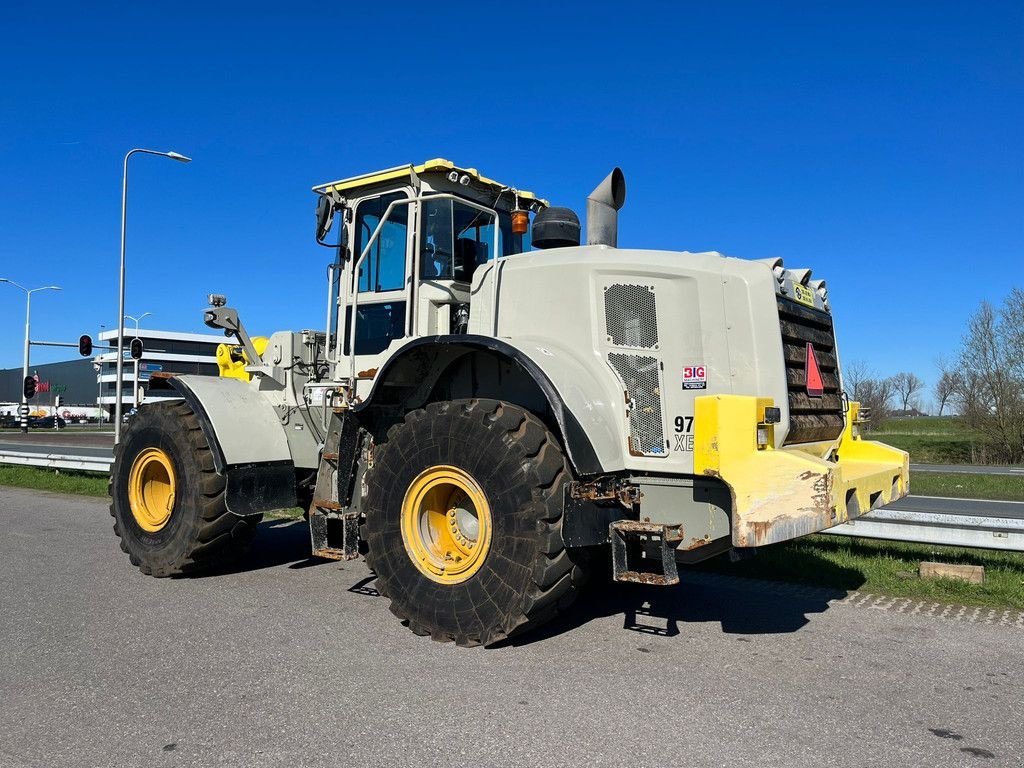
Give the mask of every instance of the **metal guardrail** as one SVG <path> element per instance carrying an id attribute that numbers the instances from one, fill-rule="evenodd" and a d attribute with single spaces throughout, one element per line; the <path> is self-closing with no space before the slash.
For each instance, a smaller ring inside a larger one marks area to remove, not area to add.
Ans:
<path id="1" fill-rule="evenodd" d="M 25 465 L 46 468 L 79 470 L 101 472 L 106 473 L 110 471 L 110 467 L 113 462 L 112 458 L 92 456 L 77 456 L 58 453 L 47 454 L 35 452 L 0 451 L 0 464 Z"/>
<path id="2" fill-rule="evenodd" d="M 860 518 L 824 531 L 829 534 L 953 546 L 982 548 L 1024 552 L 1024 520 L 1017 519 L 891 509 L 882 508 L 873 511 Z"/>
<path id="3" fill-rule="evenodd" d="M 1024 552 L 1024 519 L 883 508 L 874 510 L 855 520 L 824 531 L 828 534 L 899 541 Z M 0 451 L 0 464 L 26 465 L 46 468 L 109 472 L 113 459 L 109 457 L 82 456 L 54 453 Z"/>

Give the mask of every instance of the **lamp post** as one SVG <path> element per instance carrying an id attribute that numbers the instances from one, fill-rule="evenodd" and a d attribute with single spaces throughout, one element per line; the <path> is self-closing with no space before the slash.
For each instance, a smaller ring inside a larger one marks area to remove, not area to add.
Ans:
<path id="1" fill-rule="evenodd" d="M 140 360 L 134 359 L 134 392 L 133 394 L 134 408 L 138 409 L 140 403 L 139 396 L 139 388 Z M 153 313 L 146 312 L 137 317 L 126 314 L 123 317 L 135 322 L 135 338 L 138 338 L 139 332 L 139 324 L 142 319 Z"/>
<path id="2" fill-rule="evenodd" d="M 28 378 L 30 342 L 30 316 L 31 294 L 38 291 L 49 290 L 63 290 L 58 286 L 45 286 L 32 289 L 28 289 L 13 281 L 6 278 L 0 278 L 0 282 L 11 284 L 25 292 L 26 296 L 26 311 L 23 368 L 23 380 Z M 28 400 L 23 389 L 22 393 L 20 413 L 20 426 L 23 433 L 28 433 Z"/>
<path id="3" fill-rule="evenodd" d="M 123 363 L 124 340 L 125 288 L 125 259 L 127 210 L 128 162 L 130 157 L 135 154 L 146 154 L 162 156 L 184 163 L 192 162 L 190 158 L 175 152 L 163 152 L 146 149 L 137 148 L 129 151 L 125 156 L 123 170 L 122 205 L 121 238 L 119 281 L 118 336 L 116 371 L 115 424 L 115 444 L 119 443 L 121 430 L 122 410 Z"/>

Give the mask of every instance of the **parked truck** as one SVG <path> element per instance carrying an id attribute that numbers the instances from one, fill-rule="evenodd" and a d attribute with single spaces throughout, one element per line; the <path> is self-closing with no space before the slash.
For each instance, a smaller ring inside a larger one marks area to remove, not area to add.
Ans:
<path id="1" fill-rule="evenodd" d="M 249 540 L 265 511 L 300 506 L 307 510 L 312 557 L 352 560 L 362 551 L 393 611 L 413 632 L 464 645 L 492 644 L 548 620 L 570 604 L 590 572 L 604 562 L 614 580 L 662 585 L 678 583 L 678 568 L 716 555 L 741 553 L 836 526 L 908 493 L 908 454 L 860 436 L 859 406 L 844 393 L 827 285 L 805 269 L 788 269 L 781 259 L 742 260 L 719 254 L 618 248 L 617 215 L 625 200 L 625 180 L 617 168 L 588 196 L 585 245 L 575 212 L 440 158 L 317 185 L 316 241 L 330 249 L 324 328 L 252 338 L 223 295 L 211 295 L 204 322 L 233 338 L 218 354 L 221 376 L 153 376 L 151 388 L 173 388 L 179 399 L 142 405 L 116 447 L 110 485 L 115 532 L 132 563 L 151 576 L 173 576 L 216 563 Z"/>

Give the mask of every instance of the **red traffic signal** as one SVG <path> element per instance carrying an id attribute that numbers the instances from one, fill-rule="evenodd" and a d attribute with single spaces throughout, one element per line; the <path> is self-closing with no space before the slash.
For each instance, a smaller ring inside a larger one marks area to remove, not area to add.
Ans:
<path id="1" fill-rule="evenodd" d="M 88 335 L 81 335 L 79 341 L 79 354 L 84 357 L 91 356 L 93 348 L 92 338 Z"/>
<path id="2" fill-rule="evenodd" d="M 26 399 L 32 399 L 36 393 L 36 379 L 32 376 L 27 376 L 24 380 L 23 392 Z"/>
<path id="3" fill-rule="evenodd" d="M 131 339 L 130 348 L 130 357 L 135 360 L 142 358 L 144 349 L 142 340 L 138 338 Z"/>

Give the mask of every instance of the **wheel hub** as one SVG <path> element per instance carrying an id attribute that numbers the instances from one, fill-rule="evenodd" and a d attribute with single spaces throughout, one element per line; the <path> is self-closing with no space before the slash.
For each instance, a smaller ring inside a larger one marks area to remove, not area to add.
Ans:
<path id="1" fill-rule="evenodd" d="M 427 469 L 415 478 L 407 491 L 402 505 L 401 528 L 406 551 L 419 570 L 434 581 L 446 584 L 454 584 L 468 579 L 479 570 L 485 560 L 491 537 L 491 512 L 484 493 L 474 478 L 462 469 L 445 464 Z"/>
<path id="2" fill-rule="evenodd" d="M 160 448 L 152 447 L 143 450 L 136 456 L 130 471 L 128 481 L 128 492 L 130 508 L 136 523 L 145 531 L 152 533 L 160 531 L 167 525 L 173 511 L 176 488 L 176 478 L 173 465 L 167 453 Z"/>

